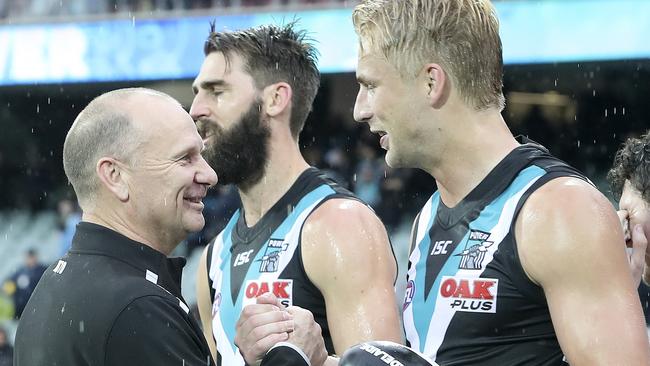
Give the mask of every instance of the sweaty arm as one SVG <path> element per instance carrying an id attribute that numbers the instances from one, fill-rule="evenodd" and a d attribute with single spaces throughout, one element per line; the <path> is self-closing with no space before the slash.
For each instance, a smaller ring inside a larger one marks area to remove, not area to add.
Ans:
<path id="1" fill-rule="evenodd" d="M 204 336 L 208 344 L 212 357 L 216 360 L 216 346 L 212 332 L 212 301 L 210 293 L 210 289 L 207 270 L 207 255 L 209 246 L 206 246 L 201 256 L 197 273 L 196 285 L 197 287 L 197 305 L 201 321 Z"/>
<path id="2" fill-rule="evenodd" d="M 552 180 L 533 193 L 523 207 L 516 222 L 515 233 L 518 251 L 523 268 L 531 280 L 542 287 L 546 296 L 554 328 L 564 354 L 572 366 L 591 365 L 650 365 L 650 350 L 640 302 L 629 270 L 624 245 L 612 245 L 622 241 L 623 235 L 616 213 L 610 203 L 594 187 L 579 179 L 563 177 Z"/>
<path id="3" fill-rule="evenodd" d="M 206 366 L 214 364 L 197 325 L 192 325 L 191 314 L 185 313 L 177 301 L 157 296 L 146 296 L 135 300 L 124 309 L 116 319 L 106 341 L 105 361 L 104 366 L 176 366 L 180 365 L 193 366 Z"/>
<path id="4" fill-rule="evenodd" d="M 374 212 L 361 202 L 348 199 L 331 199 L 324 203 L 312 213 L 305 223 L 301 239 L 303 263 L 308 276 L 323 294 L 326 304 L 328 324 L 336 353 L 341 354 L 348 348 L 364 341 L 375 340 L 387 340 L 401 343 L 402 339 L 394 285 L 397 271 L 395 260 L 385 228 Z"/>

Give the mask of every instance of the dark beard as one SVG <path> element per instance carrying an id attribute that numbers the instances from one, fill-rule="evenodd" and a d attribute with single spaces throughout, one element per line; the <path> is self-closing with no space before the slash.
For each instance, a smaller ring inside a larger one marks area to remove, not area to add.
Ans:
<path id="1" fill-rule="evenodd" d="M 256 100 L 238 122 L 227 130 L 215 123 L 207 123 L 205 134 L 208 136 L 212 135 L 212 140 L 204 152 L 204 157 L 211 167 L 216 171 L 219 184 L 235 184 L 240 190 L 246 190 L 259 182 L 264 175 L 268 156 L 268 147 L 271 131 L 261 118 L 261 100 Z"/>

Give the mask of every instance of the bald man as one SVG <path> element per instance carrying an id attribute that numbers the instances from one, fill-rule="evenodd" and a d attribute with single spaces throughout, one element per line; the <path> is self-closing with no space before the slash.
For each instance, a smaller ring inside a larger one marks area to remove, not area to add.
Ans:
<path id="1" fill-rule="evenodd" d="M 81 112 L 68 132 L 64 145 L 63 162 L 65 172 L 76 193 L 83 212 L 82 221 L 77 227 L 70 252 L 46 271 L 27 305 L 17 330 L 14 366 L 39 365 L 141 365 L 214 365 L 208 346 L 181 293 L 181 273 L 185 259 L 167 257 L 189 233 L 199 231 L 204 225 L 202 200 L 208 188 L 217 183 L 217 176 L 202 157 L 203 143 L 191 118 L 175 100 L 165 94 L 145 89 L 126 89 L 109 92 L 96 98 Z"/>

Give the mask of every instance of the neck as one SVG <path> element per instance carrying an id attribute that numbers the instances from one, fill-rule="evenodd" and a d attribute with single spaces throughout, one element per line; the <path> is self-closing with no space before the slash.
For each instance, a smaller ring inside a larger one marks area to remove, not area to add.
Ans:
<path id="1" fill-rule="evenodd" d="M 242 204 L 245 212 L 245 220 L 248 227 L 254 226 L 290 188 L 301 173 L 305 171 L 309 166 L 302 156 L 299 149 L 298 144 L 290 135 L 275 140 L 273 135 L 272 140 L 269 145 L 269 158 L 265 169 L 265 173 L 258 183 L 244 189 L 238 186 Z"/>
<path id="2" fill-rule="evenodd" d="M 112 210 L 107 210 L 98 212 L 96 211 L 86 213 L 85 210 L 82 216 L 82 221 L 92 223 L 106 227 L 125 236 L 130 239 L 148 246 L 168 256 L 174 250 L 178 243 L 171 240 L 166 240 L 154 237 L 148 233 L 142 233 L 134 227 L 133 220 L 129 220 Z"/>
<path id="3" fill-rule="evenodd" d="M 430 160 L 438 163 L 425 169 L 435 178 L 443 202 L 449 207 L 454 207 L 474 189 L 504 157 L 519 145 L 511 133 L 501 115 L 498 111 L 492 110 L 480 112 L 468 112 L 455 115 L 462 117 L 453 119 L 454 127 L 450 136 L 446 136 L 445 146 L 440 157 Z"/>

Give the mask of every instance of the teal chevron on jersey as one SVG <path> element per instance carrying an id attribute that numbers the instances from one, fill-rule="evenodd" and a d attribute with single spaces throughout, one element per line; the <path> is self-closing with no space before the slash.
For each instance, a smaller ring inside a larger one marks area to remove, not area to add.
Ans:
<path id="1" fill-rule="evenodd" d="M 512 151 L 458 204 L 451 208 L 444 205 L 438 192 L 434 193 L 419 214 L 414 226 L 413 247 L 409 260 L 407 294 L 403 308 L 404 327 L 408 344 L 432 360 L 445 365 L 464 365 L 468 364 L 497 365 L 511 364 L 516 359 L 527 365 L 563 365 L 563 355 L 555 334 L 543 290 L 529 279 L 519 261 L 514 234 L 514 226 L 519 211 L 530 195 L 549 180 L 560 177 L 573 177 L 585 179 L 579 172 L 550 155 L 543 148 L 533 144 L 525 144 Z"/>

